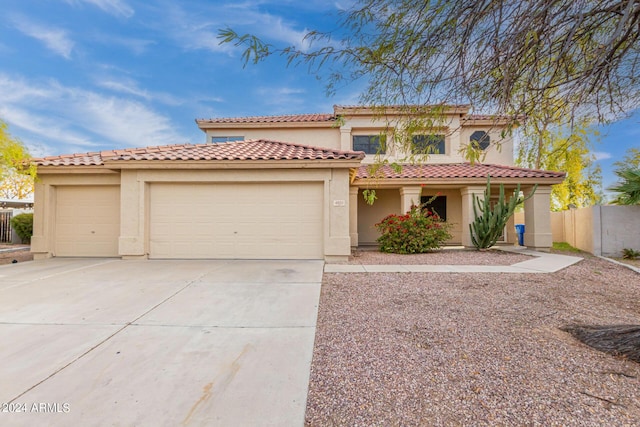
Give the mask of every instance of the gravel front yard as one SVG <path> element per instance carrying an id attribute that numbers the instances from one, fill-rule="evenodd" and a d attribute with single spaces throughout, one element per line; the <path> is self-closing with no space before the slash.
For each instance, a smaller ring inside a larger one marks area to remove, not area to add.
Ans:
<path id="1" fill-rule="evenodd" d="M 313 426 L 548 425 L 640 425 L 640 364 L 598 352 L 575 340 L 558 328 L 573 323 L 600 324 L 640 324 L 640 275 L 625 268 L 588 255 L 584 261 L 554 274 L 368 273 L 336 273 L 324 274 L 305 424 Z M 502 254 L 449 251 L 440 264 L 500 264 Z"/>
<path id="2" fill-rule="evenodd" d="M 349 259 L 348 264 L 361 264 L 366 265 L 377 264 L 414 265 L 419 264 L 444 265 L 510 265 L 532 259 L 531 256 L 494 249 L 483 251 L 478 251 L 474 249 L 443 249 L 432 253 L 418 254 L 390 254 L 372 250 L 362 250 L 354 252 Z"/>

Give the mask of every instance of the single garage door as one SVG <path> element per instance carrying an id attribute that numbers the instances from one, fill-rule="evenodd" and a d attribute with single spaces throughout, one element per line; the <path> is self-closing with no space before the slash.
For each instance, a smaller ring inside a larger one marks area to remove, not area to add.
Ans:
<path id="1" fill-rule="evenodd" d="M 323 183 L 182 184 L 172 183 L 153 183 L 150 190 L 150 258 L 211 258 L 234 259 L 319 259 L 323 257 Z"/>
<path id="2" fill-rule="evenodd" d="M 118 186 L 59 186 L 56 190 L 55 250 L 55 256 L 64 256 L 109 257 L 118 256 L 118 240 L 120 229 L 120 192 Z"/>

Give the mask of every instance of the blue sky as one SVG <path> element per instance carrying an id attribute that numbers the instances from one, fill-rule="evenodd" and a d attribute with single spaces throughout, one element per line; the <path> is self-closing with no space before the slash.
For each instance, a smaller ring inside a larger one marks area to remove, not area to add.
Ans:
<path id="1" fill-rule="evenodd" d="M 331 98 L 326 97 L 323 83 L 308 73 L 306 67 L 286 68 L 284 60 L 276 57 L 258 65 L 249 65 L 243 69 L 239 50 L 229 45 L 219 46 L 217 36 L 218 29 L 229 26 L 241 33 L 250 32 L 275 44 L 304 46 L 303 35 L 309 29 L 335 29 L 336 15 L 343 6 L 340 1 L 309 0 L 301 1 L 126 0 L 3 0 L 3 18 L 0 24 L 0 117 L 9 124 L 11 133 L 26 143 L 35 156 L 118 148 L 206 141 L 194 122 L 195 118 L 297 113 L 331 112 L 334 104 L 355 104 L 364 84 L 355 82 L 342 88 Z M 626 148 L 640 145 L 640 113 L 607 127 L 594 149 L 604 170 L 604 187 L 615 183 L 610 164 L 622 157 Z"/>

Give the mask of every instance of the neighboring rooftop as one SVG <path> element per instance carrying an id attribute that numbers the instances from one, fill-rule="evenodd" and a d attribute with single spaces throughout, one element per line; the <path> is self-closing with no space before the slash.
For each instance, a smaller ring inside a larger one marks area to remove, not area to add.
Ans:
<path id="1" fill-rule="evenodd" d="M 356 160 L 363 159 L 365 155 L 363 152 L 336 150 L 309 146 L 305 145 L 259 139 L 259 140 L 236 141 L 223 143 L 191 144 L 183 144 L 126 149 L 45 157 L 31 160 L 38 166 L 96 166 L 103 165 L 105 161 L 147 161 L 151 160 L 166 161 L 219 161 L 252 160 L 260 161 L 275 160 Z"/>
<path id="2" fill-rule="evenodd" d="M 410 164 L 402 165 L 401 171 L 398 172 L 388 165 L 384 165 L 376 169 L 376 166 L 360 166 L 356 175 L 357 179 L 379 178 L 392 179 L 445 179 L 468 178 L 479 178 L 486 179 L 489 174 L 493 178 L 514 178 L 519 179 L 532 178 L 539 179 L 543 178 L 556 179 L 562 179 L 566 176 L 564 172 L 557 172 L 522 168 L 510 166 L 477 163 L 473 164 L 467 163 L 457 163 L 455 164 Z"/>

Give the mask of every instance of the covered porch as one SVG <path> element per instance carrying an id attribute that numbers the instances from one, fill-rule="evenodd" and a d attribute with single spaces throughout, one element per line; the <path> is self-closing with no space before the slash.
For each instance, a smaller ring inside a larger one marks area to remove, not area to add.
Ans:
<path id="1" fill-rule="evenodd" d="M 385 164 L 374 173 L 366 166 L 361 166 L 353 176 L 350 189 L 350 237 L 352 246 L 375 245 L 379 234 L 374 225 L 390 214 L 402 214 L 408 211 L 412 205 L 434 200 L 430 207 L 452 226 L 452 237 L 446 244 L 473 247 L 468 226 L 474 219 L 473 205 L 475 196 L 483 200 L 487 174 L 491 176 L 491 199 L 497 202 L 500 184 L 504 185 L 507 198 L 520 183 L 520 189 L 526 197 L 538 186 L 533 196 L 525 201 L 523 214 L 525 226 L 524 245 L 532 249 L 548 251 L 552 244 L 550 205 L 551 186 L 562 182 L 565 173 L 532 170 L 513 167 L 465 163 L 440 165 L 404 165 L 399 173 Z M 516 244 L 515 218 L 511 217 L 505 229 L 502 244 Z M 363 196 L 364 189 L 376 190 L 376 199 L 373 205 L 367 204 Z"/>

